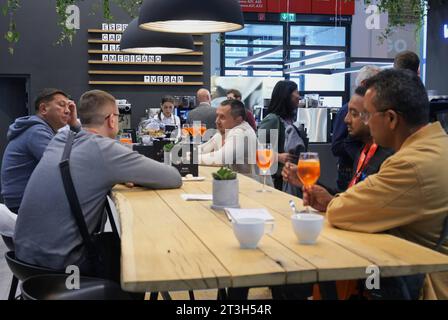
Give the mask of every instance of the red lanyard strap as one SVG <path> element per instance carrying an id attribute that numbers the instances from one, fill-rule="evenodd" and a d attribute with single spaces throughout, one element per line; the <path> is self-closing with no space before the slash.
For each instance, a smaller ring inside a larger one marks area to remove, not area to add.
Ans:
<path id="1" fill-rule="evenodd" d="M 365 145 L 360 155 L 360 157 L 358 161 L 356 173 L 355 174 L 349 185 L 349 189 L 351 187 L 358 182 L 364 169 L 365 169 L 369 162 L 372 158 L 376 152 L 378 148 L 378 145 L 374 143 L 375 144 L 369 144 Z"/>

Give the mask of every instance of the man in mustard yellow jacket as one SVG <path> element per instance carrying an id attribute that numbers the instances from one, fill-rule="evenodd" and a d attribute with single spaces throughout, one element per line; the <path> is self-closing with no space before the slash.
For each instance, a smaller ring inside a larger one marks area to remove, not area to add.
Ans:
<path id="1" fill-rule="evenodd" d="M 317 185 L 304 192 L 304 204 L 312 206 L 316 209 L 327 212 L 328 221 L 334 226 L 342 229 L 369 233 L 386 232 L 430 248 L 448 255 L 448 245 L 442 241 L 444 228 L 448 220 L 448 136 L 438 121 L 429 125 L 429 104 L 426 91 L 419 77 L 413 72 L 389 69 L 382 72 L 367 81 L 367 90 L 364 101 L 363 119 L 369 126 L 374 141 L 380 146 L 393 149 L 396 153 L 384 161 L 378 173 L 368 177 L 345 192 L 334 197 Z M 448 273 L 431 274 L 431 280 L 426 287 L 431 289 L 432 298 L 448 299 Z"/>

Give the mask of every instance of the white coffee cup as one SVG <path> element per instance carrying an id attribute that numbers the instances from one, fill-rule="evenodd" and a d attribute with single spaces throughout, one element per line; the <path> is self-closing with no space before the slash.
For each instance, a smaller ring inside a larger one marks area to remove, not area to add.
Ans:
<path id="1" fill-rule="evenodd" d="M 241 218 L 232 222 L 233 228 L 234 233 L 240 244 L 240 248 L 245 249 L 253 249 L 257 248 L 258 243 L 264 234 L 272 234 L 274 227 L 274 223 L 266 223 L 265 219 L 257 218 Z"/>
<path id="2" fill-rule="evenodd" d="M 298 239 L 300 244 L 315 244 L 318 237 L 323 227 L 324 219 L 322 215 L 310 213 L 302 213 L 300 214 L 295 214 L 291 216 L 293 228 L 296 235 Z"/>

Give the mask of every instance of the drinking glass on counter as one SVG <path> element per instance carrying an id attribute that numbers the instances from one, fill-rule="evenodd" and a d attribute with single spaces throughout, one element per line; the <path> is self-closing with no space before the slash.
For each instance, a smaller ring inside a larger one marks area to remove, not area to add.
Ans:
<path id="1" fill-rule="evenodd" d="M 182 127 L 182 139 L 186 140 L 189 139 L 190 133 L 191 132 L 190 129 L 190 125 L 188 124 L 183 124 Z"/>
<path id="2" fill-rule="evenodd" d="M 191 128 L 190 129 L 190 133 L 192 137 L 198 137 L 203 136 L 206 130 L 206 125 L 203 123 L 195 122 Z"/>
<path id="3" fill-rule="evenodd" d="M 124 133 L 120 134 L 119 138 L 119 142 L 126 145 L 132 145 L 132 137 L 130 133 Z"/>
<path id="4" fill-rule="evenodd" d="M 201 136 L 205 136 L 204 135 L 207 130 L 206 124 L 205 123 L 201 123 L 200 134 Z"/>

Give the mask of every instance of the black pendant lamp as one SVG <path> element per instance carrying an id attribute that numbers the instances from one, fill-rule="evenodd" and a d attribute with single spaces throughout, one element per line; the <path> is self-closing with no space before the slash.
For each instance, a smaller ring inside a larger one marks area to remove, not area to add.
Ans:
<path id="1" fill-rule="evenodd" d="M 161 32 L 184 33 L 216 33 L 233 31 L 242 29 L 244 26 L 244 22 L 240 4 L 238 0 L 145 0 L 140 10 L 139 21 L 140 28 Z"/>
<path id="2" fill-rule="evenodd" d="M 145 30 L 139 28 L 137 18 L 132 21 L 124 32 L 120 44 L 120 49 L 124 52 L 138 54 L 175 54 L 191 52 L 195 50 L 193 38 L 191 35 L 185 34 L 164 33 Z"/>

